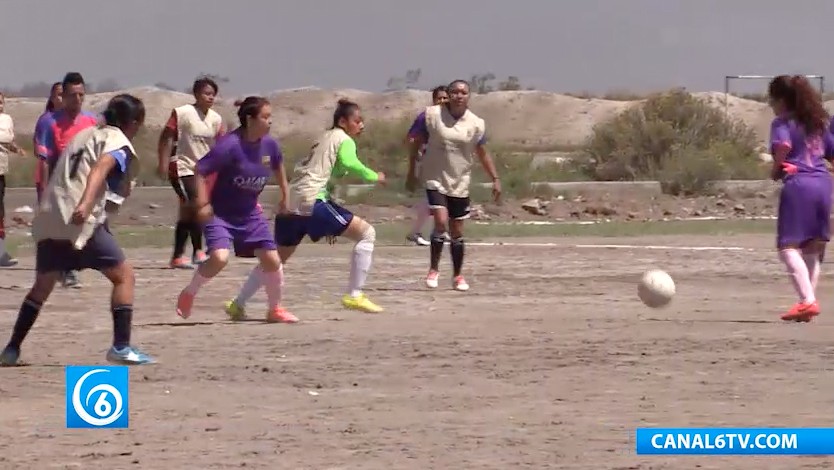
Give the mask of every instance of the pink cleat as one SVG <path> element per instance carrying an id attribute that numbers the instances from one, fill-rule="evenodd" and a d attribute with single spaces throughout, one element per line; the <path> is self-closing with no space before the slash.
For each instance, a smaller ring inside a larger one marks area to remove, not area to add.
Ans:
<path id="1" fill-rule="evenodd" d="M 296 323 L 300 320 L 290 312 L 280 307 L 277 307 L 267 313 L 266 320 L 269 323 Z"/>
<path id="2" fill-rule="evenodd" d="M 180 294 L 177 301 L 177 315 L 184 319 L 188 319 L 191 315 L 191 311 L 192 309 L 195 296 L 183 290 Z"/>

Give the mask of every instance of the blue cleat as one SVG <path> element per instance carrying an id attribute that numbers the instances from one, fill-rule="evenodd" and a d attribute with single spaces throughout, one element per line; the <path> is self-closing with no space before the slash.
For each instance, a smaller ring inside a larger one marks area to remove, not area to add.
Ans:
<path id="1" fill-rule="evenodd" d="M 20 355 L 20 351 L 9 347 L 6 347 L 0 354 L 0 367 L 6 366 L 7 367 L 17 366 Z"/>
<path id="2" fill-rule="evenodd" d="M 136 347 L 128 346 L 118 350 L 115 346 L 110 348 L 106 355 L 106 358 L 108 362 L 121 365 L 137 365 L 152 364 L 156 362 L 148 355 L 135 348 Z"/>

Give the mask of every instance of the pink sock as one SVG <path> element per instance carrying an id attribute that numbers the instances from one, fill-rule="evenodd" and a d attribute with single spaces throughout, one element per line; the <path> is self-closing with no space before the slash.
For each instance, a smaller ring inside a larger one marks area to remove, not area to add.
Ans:
<path id="1" fill-rule="evenodd" d="M 815 301 L 814 288 L 809 274 L 809 270 L 799 250 L 791 248 L 783 249 L 779 252 L 780 257 L 785 264 L 795 289 L 801 301 L 810 303 Z"/>
<path id="2" fill-rule="evenodd" d="M 265 283 L 265 290 L 266 292 L 270 312 L 271 311 L 278 307 L 280 307 L 282 298 L 282 294 L 283 274 L 281 269 L 277 270 L 279 271 L 265 272 L 261 275 Z"/>
<path id="3" fill-rule="evenodd" d="M 192 295 L 196 295 L 199 291 L 202 286 L 208 282 L 212 278 L 207 278 L 202 276 L 199 272 L 199 270 L 197 270 L 189 283 L 184 290 L 188 293 Z"/>
<path id="4" fill-rule="evenodd" d="M 809 276 L 814 293 L 816 293 L 821 270 L 820 253 L 815 250 L 807 250 L 803 249 L 802 256 L 809 273 Z"/>
<path id="5" fill-rule="evenodd" d="M 411 232 L 414 233 L 421 233 L 424 226 L 430 215 L 428 203 L 425 199 L 421 199 L 414 207 L 416 217 Z"/>

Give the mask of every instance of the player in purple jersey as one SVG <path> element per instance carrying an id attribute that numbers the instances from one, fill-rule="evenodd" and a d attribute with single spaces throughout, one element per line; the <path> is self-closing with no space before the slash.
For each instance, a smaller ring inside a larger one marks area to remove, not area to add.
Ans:
<path id="1" fill-rule="evenodd" d="M 774 180 L 783 182 L 779 200 L 776 243 L 779 255 L 786 267 L 800 301 L 781 317 L 783 320 L 808 322 L 821 312 L 815 293 L 820 273 L 820 266 L 826 244 L 830 238 L 830 214 L 832 206 L 832 178 L 824 160 L 834 158 L 834 138 L 829 131 L 829 118 L 820 96 L 805 77 L 781 75 L 773 79 L 769 85 L 769 103 L 776 116 L 771 125 L 770 144 L 773 163 L 771 175 Z"/>
<path id="2" fill-rule="evenodd" d="M 46 147 L 38 141 L 39 136 L 45 136 L 54 112 L 60 111 L 63 107 L 62 95 L 63 91 L 62 82 L 56 82 L 51 86 L 50 95 L 47 101 L 44 113 L 37 120 L 33 137 L 33 147 L 35 150 L 35 156 L 48 153 Z M 47 164 L 45 160 L 37 159 L 35 173 L 35 183 L 37 199 L 40 203 L 41 196 L 46 184 Z"/>
<path id="3" fill-rule="evenodd" d="M 220 138 L 214 147 L 196 163 L 197 193 L 194 202 L 197 219 L 202 222 L 209 256 L 208 260 L 199 266 L 188 286 L 180 293 L 177 304 L 177 314 L 183 318 L 190 318 L 194 300 L 200 288 L 223 269 L 228 261 L 230 250 L 234 248 L 236 256 L 259 258 L 269 305 L 266 320 L 270 322 L 295 323 L 299 319 L 281 307 L 282 269 L 276 243 L 268 222 L 258 204 L 258 199 L 271 174 L 275 175 L 282 192 L 279 211 L 287 212 L 288 188 L 281 150 L 277 142 L 268 135 L 272 118 L 271 106 L 265 98 L 251 96 L 239 103 L 238 116 L 241 126 L 233 132 Z M 206 177 L 217 174 L 210 195 L 206 186 Z"/>
<path id="4" fill-rule="evenodd" d="M 415 219 L 410 232 L 405 239 L 419 246 L 429 246 L 430 242 L 423 237 L 422 232 L 424 226 L 431 215 L 427 199 L 423 194 L 413 208 L 415 212 Z M 432 91 L 432 101 L 434 105 L 439 105 L 448 103 L 449 97 L 446 85 L 436 87 Z M 419 126 L 418 122 L 422 119 L 424 120 L 424 113 L 420 113 L 409 130 L 406 139 L 406 143 L 409 149 L 414 140 Z M 418 152 L 418 162 L 425 150 L 425 144 Z"/>

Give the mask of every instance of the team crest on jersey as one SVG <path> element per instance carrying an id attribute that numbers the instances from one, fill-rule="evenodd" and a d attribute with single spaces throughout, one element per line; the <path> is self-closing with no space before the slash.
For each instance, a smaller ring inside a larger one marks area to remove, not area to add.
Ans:
<path id="1" fill-rule="evenodd" d="M 262 164 L 266 166 L 270 166 L 271 162 L 271 158 L 269 155 L 266 155 L 262 156 Z"/>

